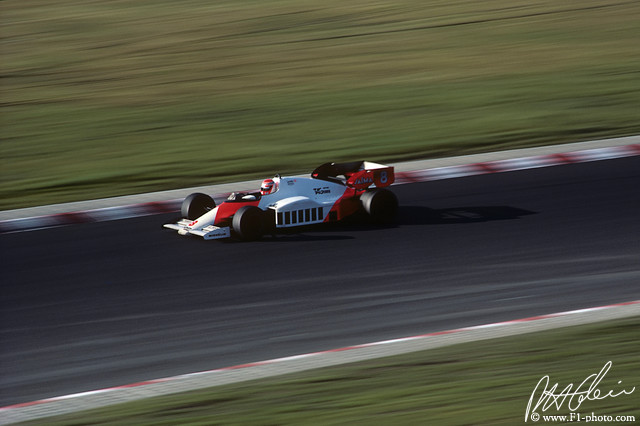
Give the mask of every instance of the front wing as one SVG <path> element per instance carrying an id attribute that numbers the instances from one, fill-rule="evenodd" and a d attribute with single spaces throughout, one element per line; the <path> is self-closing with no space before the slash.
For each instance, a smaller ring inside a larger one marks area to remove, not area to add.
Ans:
<path id="1" fill-rule="evenodd" d="M 212 225 L 207 226 L 201 229 L 197 229 L 189 228 L 188 225 L 191 221 L 187 219 L 183 219 L 175 224 L 164 224 L 163 227 L 170 229 L 177 230 L 180 235 L 187 235 L 189 234 L 199 236 L 207 240 L 229 238 L 231 234 L 230 231 L 230 227 L 220 227 Z"/>

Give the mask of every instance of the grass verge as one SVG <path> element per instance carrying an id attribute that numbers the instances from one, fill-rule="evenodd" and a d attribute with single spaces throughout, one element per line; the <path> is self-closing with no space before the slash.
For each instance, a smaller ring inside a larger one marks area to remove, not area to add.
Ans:
<path id="1" fill-rule="evenodd" d="M 146 425 L 314 424 L 373 424 L 504 425 L 523 424 L 528 401 L 539 380 L 546 375 L 550 375 L 550 386 L 558 382 L 557 394 L 572 383 L 574 391 L 589 375 L 599 373 L 609 360 L 613 366 L 597 387 L 603 392 L 637 389 L 629 395 L 584 401 L 576 412 L 584 416 L 592 414 L 617 416 L 631 415 L 640 420 L 640 354 L 638 343 L 639 316 L 626 319 L 464 344 L 415 353 L 201 390 L 182 394 L 160 397 L 29 423 L 35 425 L 99 425 L 103 424 Z M 540 415 L 569 415 L 568 401 L 559 409 L 537 410 Z"/>
<path id="2" fill-rule="evenodd" d="M 583 0 L 579 2 L 558 2 L 553 0 L 351 1 L 327 0 L 321 4 L 308 0 L 222 1 L 190 0 L 188 4 L 165 0 L 147 2 L 58 0 L 0 1 L 1 24 L 2 128 L 0 180 L 0 210 L 190 186 L 282 173 L 307 172 L 322 162 L 361 159 L 384 162 L 636 134 L 640 133 L 640 56 L 638 52 L 640 5 L 637 1 Z"/>

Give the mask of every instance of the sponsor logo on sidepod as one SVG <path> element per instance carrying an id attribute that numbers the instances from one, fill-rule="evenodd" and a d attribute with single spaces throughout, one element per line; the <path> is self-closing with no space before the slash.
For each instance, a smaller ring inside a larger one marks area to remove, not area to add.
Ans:
<path id="1" fill-rule="evenodd" d="M 321 188 L 313 188 L 314 191 L 316 195 L 318 195 L 327 194 L 331 192 L 329 187 L 325 187 Z"/>

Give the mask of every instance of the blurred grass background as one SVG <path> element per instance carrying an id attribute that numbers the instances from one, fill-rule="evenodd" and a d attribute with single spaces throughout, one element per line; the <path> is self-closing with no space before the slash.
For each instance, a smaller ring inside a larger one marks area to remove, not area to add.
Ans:
<path id="1" fill-rule="evenodd" d="M 219 1 L 31 0 L 0 1 L 1 27 L 2 120 L 0 209 L 6 209 L 175 188 L 284 173 L 305 173 L 322 162 L 363 159 L 385 162 L 636 134 L 640 133 L 640 1 L 467 0 L 327 1 L 319 3 L 306 0 Z"/>
<path id="2" fill-rule="evenodd" d="M 603 395 L 618 394 L 623 390 L 632 393 L 598 400 L 584 400 L 577 410 L 584 423 L 586 415 L 635 416 L 636 422 L 600 422 L 606 424 L 636 424 L 639 418 L 640 353 L 637 338 L 640 316 L 625 319 L 463 344 L 367 361 L 154 398 L 25 423 L 31 425 L 267 425 L 523 425 L 528 401 L 538 382 L 545 375 L 549 376 L 548 391 L 557 383 L 556 395 L 572 383 L 572 392 L 591 375 L 580 390 L 586 390 L 608 361 L 612 362 L 611 369 L 596 387 Z M 559 399 L 558 406 L 535 410 L 541 415 L 570 415 L 569 400 Z M 578 406 L 577 398 L 570 404 L 574 409 Z M 534 398 L 531 413 L 538 400 Z M 536 395 L 540 397 L 544 384 Z M 556 422 L 552 424 L 567 424 L 571 422 Z"/>

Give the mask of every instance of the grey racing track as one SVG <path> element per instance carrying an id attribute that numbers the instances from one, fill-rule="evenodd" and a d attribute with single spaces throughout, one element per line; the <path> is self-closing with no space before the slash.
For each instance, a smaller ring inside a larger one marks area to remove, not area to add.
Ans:
<path id="1" fill-rule="evenodd" d="M 424 333 L 640 299 L 640 156 L 621 159 L 477 176 L 392 187 L 402 204 L 397 226 L 381 228 L 355 222 L 328 226 L 270 237 L 254 243 L 211 241 L 181 236 L 160 226 L 176 215 L 161 215 L 0 235 L 2 254 L 2 349 L 0 353 L 1 406 L 256 361 Z"/>

